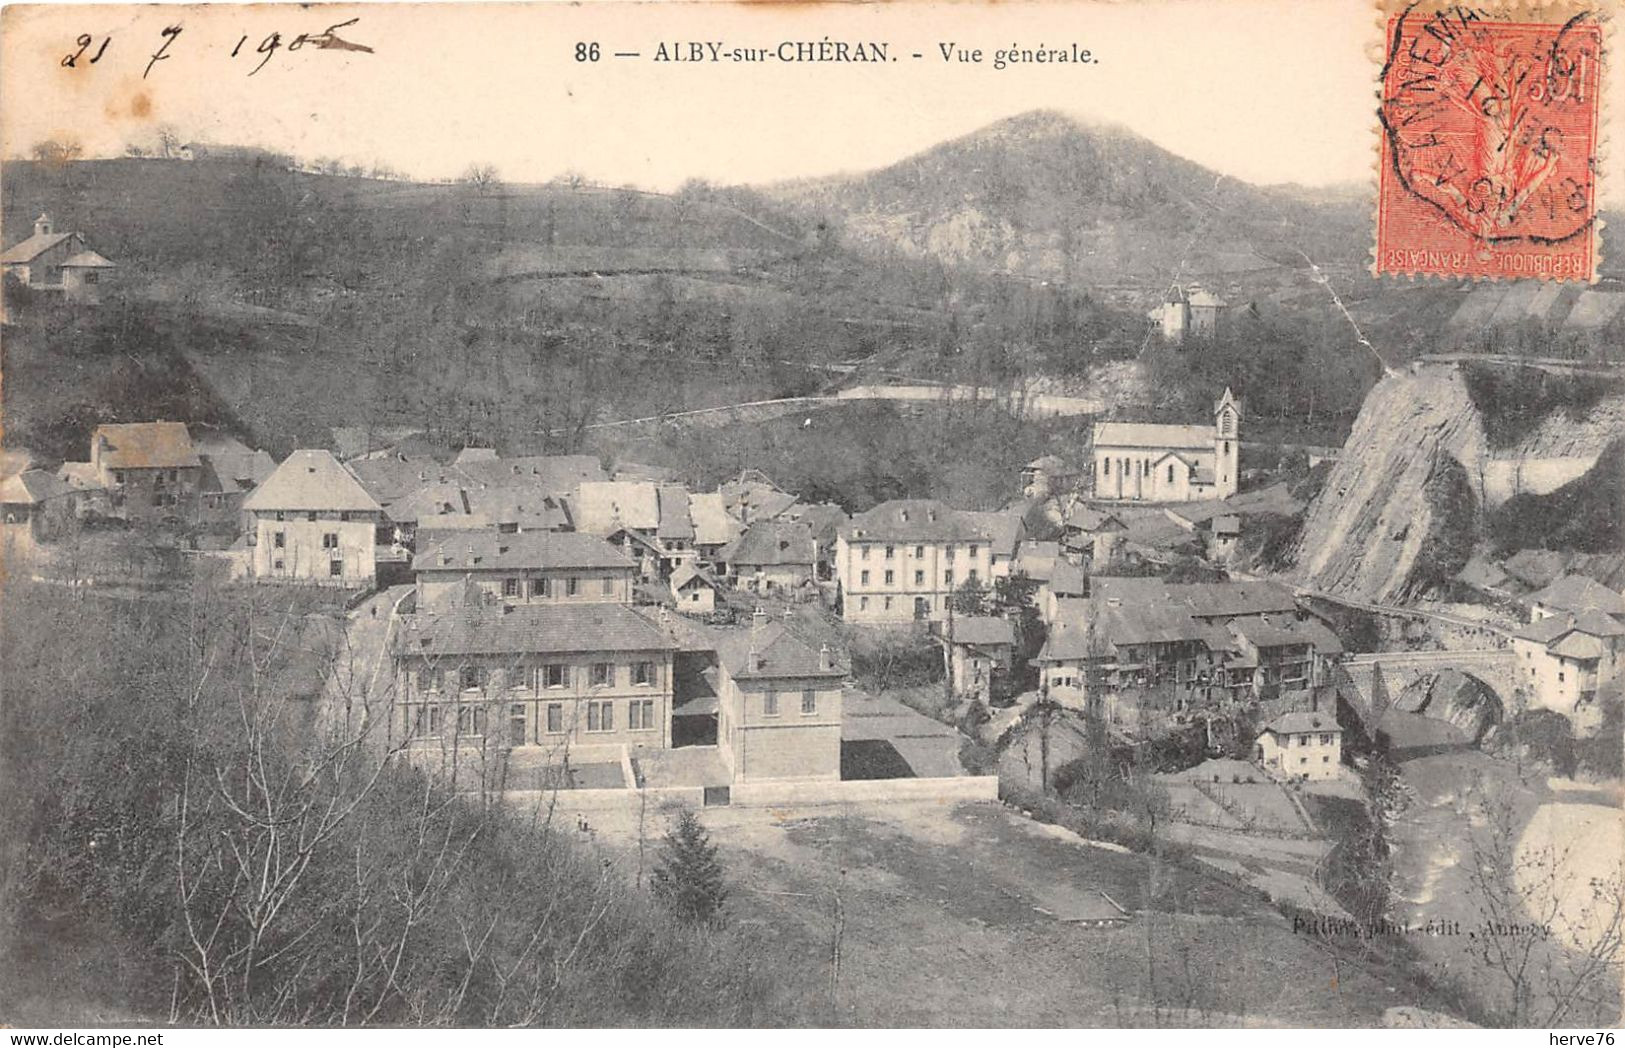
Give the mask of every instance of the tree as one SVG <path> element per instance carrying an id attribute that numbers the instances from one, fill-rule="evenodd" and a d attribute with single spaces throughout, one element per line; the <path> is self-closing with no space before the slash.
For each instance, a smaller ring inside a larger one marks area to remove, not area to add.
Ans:
<path id="1" fill-rule="evenodd" d="M 653 872 L 651 884 L 653 893 L 682 920 L 698 924 L 713 924 L 719 921 L 727 892 L 716 848 L 696 815 L 690 810 L 684 809 L 665 838 L 665 853 Z"/>
<path id="2" fill-rule="evenodd" d="M 53 164 L 62 164 L 78 160 L 83 154 L 82 146 L 76 142 L 65 142 L 54 139 L 48 139 L 35 144 L 31 151 L 35 160 Z"/>
<path id="3" fill-rule="evenodd" d="M 986 614 L 988 591 L 976 578 L 967 578 L 954 592 L 951 597 L 952 610 L 955 615 L 968 616 L 980 616 Z"/>
<path id="4" fill-rule="evenodd" d="M 481 194 L 491 191 L 500 184 L 499 173 L 494 165 L 476 163 L 469 166 L 462 176 L 461 180 Z"/>

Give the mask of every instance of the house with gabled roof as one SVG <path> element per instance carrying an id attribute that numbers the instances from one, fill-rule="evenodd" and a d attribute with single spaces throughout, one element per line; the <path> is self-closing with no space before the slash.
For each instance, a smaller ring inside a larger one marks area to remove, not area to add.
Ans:
<path id="1" fill-rule="evenodd" d="M 1554 607 L 1514 634 L 1512 642 L 1518 682 L 1529 703 L 1588 723 L 1593 718 L 1599 689 L 1620 677 L 1625 647 L 1625 616 L 1610 613 L 1590 601 L 1609 603 L 1605 587 L 1600 593 L 1574 585 L 1548 595 L 1546 599 L 1583 604 L 1577 611 Z"/>
<path id="2" fill-rule="evenodd" d="M 1335 717 L 1328 713 L 1312 711 L 1294 711 L 1283 714 L 1267 724 L 1255 739 L 1254 760 L 1266 770 L 1282 778 L 1318 781 L 1339 777 L 1341 765 L 1341 729 Z"/>
<path id="3" fill-rule="evenodd" d="M 836 576 L 841 593 L 843 619 L 850 622 L 894 623 L 945 618 L 950 598 L 957 588 L 970 579 L 988 586 L 993 578 L 994 543 L 1007 541 L 1006 535 L 995 535 L 987 515 L 965 513 L 930 499 L 904 499 L 885 502 L 855 516 L 840 529 L 836 551 Z"/>
<path id="4" fill-rule="evenodd" d="M 1016 629 L 1010 619 L 994 616 L 953 616 L 942 622 L 939 637 L 948 655 L 949 682 L 954 693 L 985 704 L 989 702 L 1005 687 L 1013 662 Z"/>
<path id="5" fill-rule="evenodd" d="M 724 580 L 737 588 L 755 592 L 793 592 L 808 586 L 815 580 L 818 549 L 811 527 L 807 523 L 767 519 L 750 524 L 740 537 L 717 553 L 716 564 Z"/>
<path id="6" fill-rule="evenodd" d="M 524 605 L 542 603 L 631 603 L 636 564 L 604 539 L 582 533 L 538 531 L 507 533 L 486 529 L 421 530 L 412 566 L 420 609 L 431 609 L 450 603 L 455 597 L 467 602 L 471 585 L 482 594 L 482 603 Z"/>
<path id="7" fill-rule="evenodd" d="M 203 464 L 184 423 L 161 421 L 100 425 L 92 432 L 90 444 L 90 473 L 107 493 L 107 503 L 112 514 L 134 520 L 156 521 L 171 518 L 188 521 L 196 517 L 199 492 L 202 486 Z"/>
<path id="8" fill-rule="evenodd" d="M 252 518 L 250 573 L 256 580 L 356 587 L 370 586 L 376 579 L 378 531 L 386 524 L 382 508 L 347 467 L 325 449 L 294 450 L 244 501 L 243 508 Z"/>
<path id="9" fill-rule="evenodd" d="M 35 542 L 52 539 L 70 528 L 76 513 L 78 497 L 75 488 L 47 470 L 29 469 L 0 481 L 0 535 L 8 539 L 19 537 Z"/>
<path id="10" fill-rule="evenodd" d="M 688 615 L 708 616 L 715 611 L 722 586 L 721 582 L 708 571 L 693 564 L 683 564 L 674 569 L 669 581 L 672 598 L 678 611 Z"/>
<path id="11" fill-rule="evenodd" d="M 69 301 L 93 304 L 100 301 L 101 294 L 116 267 L 115 263 L 90 248 L 83 234 L 76 232 L 57 232 L 48 214 L 42 214 L 34 221 L 34 234 L 0 253 L 0 270 L 34 291 L 61 294 Z"/>
<path id="12" fill-rule="evenodd" d="M 778 780 L 839 781 L 844 669 L 838 666 L 827 644 L 815 648 L 782 622 L 772 622 L 758 609 L 749 628 L 720 633 L 717 643 L 718 685 L 718 749 L 735 783 Z"/>

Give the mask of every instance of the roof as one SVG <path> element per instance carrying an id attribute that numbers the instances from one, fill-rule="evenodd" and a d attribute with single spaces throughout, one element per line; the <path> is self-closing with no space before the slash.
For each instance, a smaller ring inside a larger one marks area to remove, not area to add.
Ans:
<path id="1" fill-rule="evenodd" d="M 350 471 L 325 449 L 303 449 L 292 452 L 261 485 L 244 500 L 244 509 L 262 511 L 285 510 L 311 510 L 381 512 L 381 507 Z"/>
<path id="2" fill-rule="evenodd" d="M 1480 554 L 1475 554 L 1469 558 L 1466 564 L 1456 576 L 1458 580 L 1466 584 L 1480 588 L 1498 588 L 1504 585 L 1508 578 L 1506 572 L 1497 564 Z"/>
<path id="3" fill-rule="evenodd" d="M 38 504 L 53 498 L 75 494 L 75 488 L 54 474 L 44 470 L 30 469 L 0 482 L 0 503 L 11 504 Z"/>
<path id="4" fill-rule="evenodd" d="M 468 447 L 463 447 L 452 463 L 456 466 L 461 466 L 472 463 L 486 463 L 499 461 L 499 457 L 494 448 Z"/>
<path id="5" fill-rule="evenodd" d="M 1237 515 L 1229 514 L 1216 517 L 1212 519 L 1212 529 L 1215 534 L 1239 535 L 1241 531 L 1241 518 Z"/>
<path id="6" fill-rule="evenodd" d="M 85 249 L 70 256 L 59 264 L 63 268 L 116 268 L 116 264 L 93 250 Z"/>
<path id="7" fill-rule="evenodd" d="M 732 565 L 776 566 L 780 565 L 811 566 L 817 561 L 817 544 L 810 527 L 804 523 L 773 520 L 763 520 L 750 525 L 740 537 L 718 552 L 717 559 Z"/>
<path id="8" fill-rule="evenodd" d="M 579 530 L 607 536 L 622 527 L 651 531 L 658 528 L 660 521 L 660 506 L 658 490 L 654 483 L 632 481 L 595 481 L 580 483 L 575 507 L 576 525 Z"/>
<path id="9" fill-rule="evenodd" d="M 1121 519 L 1112 513 L 1085 505 L 1077 505 L 1063 515 L 1062 524 L 1064 528 L 1075 529 L 1090 533 L 1126 531 L 1126 526 Z"/>
<path id="10" fill-rule="evenodd" d="M 777 517 L 795 503 L 797 497 L 781 490 L 758 470 L 746 470 L 734 479 L 720 485 L 717 493 L 722 496 L 727 511 L 742 522 L 747 523 L 760 519 Z"/>
<path id="11" fill-rule="evenodd" d="M 689 494 L 689 512 L 694 531 L 694 539 L 697 545 L 708 546 L 721 546 L 731 542 L 742 533 L 742 525 L 726 511 L 723 496 L 719 493 Z"/>
<path id="12" fill-rule="evenodd" d="M 1095 424 L 1093 442 L 1095 447 L 1167 449 L 1179 448 L 1212 450 L 1216 432 L 1211 425 L 1185 425 L 1150 423 L 1107 422 Z"/>
<path id="13" fill-rule="evenodd" d="M 64 462 L 57 471 L 58 478 L 76 490 L 103 489 L 100 477 L 93 464 L 86 462 Z"/>
<path id="14" fill-rule="evenodd" d="M 949 620 L 947 638 L 954 643 L 984 646 L 1015 644 L 1014 624 L 1008 619 L 992 616 L 967 616 Z"/>
<path id="15" fill-rule="evenodd" d="M 275 471 L 277 463 L 266 451 L 250 448 L 236 439 L 224 434 L 204 434 L 194 440 L 194 446 L 201 460 L 212 468 L 219 485 L 219 491 L 245 491 L 261 483 Z"/>
<path id="16" fill-rule="evenodd" d="M 1564 575 L 1530 596 L 1529 601 L 1545 606 L 1575 612 L 1590 608 L 1616 615 L 1625 614 L 1625 597 L 1591 578 L 1580 575 Z"/>
<path id="17" fill-rule="evenodd" d="M 720 583 L 713 575 L 688 563 L 684 563 L 674 569 L 669 582 L 672 590 L 677 591 L 696 581 L 713 589 L 720 589 Z"/>
<path id="18" fill-rule="evenodd" d="M 1587 660 L 1600 658 L 1606 650 L 1602 642 L 1596 637 L 1584 632 L 1571 631 L 1547 649 L 1553 654 L 1574 659 Z"/>
<path id="19" fill-rule="evenodd" d="M 472 480 L 496 486 L 508 486 L 522 483 L 539 488 L 546 493 L 561 496 L 573 496 L 581 483 L 605 483 L 608 479 L 597 457 L 589 455 L 529 456 L 500 458 L 477 455 L 467 459 L 460 455 L 455 467 Z"/>
<path id="20" fill-rule="evenodd" d="M 91 436 L 93 446 L 103 438 L 108 446 L 100 452 L 100 464 L 106 468 L 182 468 L 199 466 L 200 461 L 185 424 L 178 422 L 152 422 L 100 425 Z"/>
<path id="21" fill-rule="evenodd" d="M 399 453 L 390 453 L 382 456 L 352 460 L 345 466 L 379 504 L 386 507 L 420 490 L 426 483 L 453 483 L 462 478 L 458 471 L 427 456 L 416 456 Z"/>
<path id="22" fill-rule="evenodd" d="M 680 484 L 661 484 L 657 489 L 657 501 L 659 520 L 656 535 L 662 539 L 680 539 L 691 540 L 697 535 L 690 513 L 687 488 Z"/>
<path id="23" fill-rule="evenodd" d="M 988 543 L 992 552 L 997 555 L 1013 556 L 1025 532 L 1025 525 L 1021 514 L 1007 511 L 959 511 L 959 518 L 970 526 L 983 529 L 988 537 Z"/>
<path id="24" fill-rule="evenodd" d="M 1032 470 L 1039 470 L 1051 473 L 1069 471 L 1074 471 L 1072 467 L 1058 455 L 1047 454 L 1028 463 L 1025 469 Z"/>
<path id="25" fill-rule="evenodd" d="M 1242 618 L 1231 624 L 1231 630 L 1259 648 L 1304 645 L 1313 646 L 1317 652 L 1324 654 L 1338 654 L 1344 649 L 1334 633 L 1323 624 L 1315 620 L 1273 619 L 1268 616 Z"/>
<path id="26" fill-rule="evenodd" d="M 1328 713 L 1301 711 L 1294 711 L 1282 715 L 1265 725 L 1263 731 L 1278 734 L 1299 734 L 1319 732 L 1337 732 L 1341 730 L 1334 716 Z"/>
<path id="27" fill-rule="evenodd" d="M 1054 562 L 1049 575 L 1049 590 L 1058 597 L 1071 596 L 1081 597 L 1086 594 L 1089 588 L 1089 580 L 1087 572 L 1082 566 L 1063 559 L 1059 559 Z"/>
<path id="28" fill-rule="evenodd" d="M 1189 609 L 1189 613 L 1202 618 L 1224 618 L 1251 615 L 1296 613 L 1297 605 L 1292 592 L 1280 584 L 1266 581 L 1242 581 L 1172 584 L 1154 578 L 1099 576 L 1092 579 L 1095 589 L 1104 599 L 1116 598 L 1124 604 L 1139 603 L 1178 603 Z"/>
<path id="29" fill-rule="evenodd" d="M 735 680 L 750 679 L 800 677 L 842 677 L 846 673 L 832 662 L 832 669 L 820 669 L 820 652 L 781 623 L 768 622 L 742 629 L 719 632 L 717 638 L 717 650 L 720 662 Z M 758 655 L 759 664 L 752 667 L 749 655 L 753 651 Z"/>
<path id="30" fill-rule="evenodd" d="M 22 264 L 30 262 L 41 254 L 65 241 L 81 235 L 71 232 L 32 235 L 0 254 L 0 264 Z"/>
<path id="31" fill-rule="evenodd" d="M 935 500 L 921 499 L 886 501 L 867 511 L 853 516 L 841 533 L 849 538 L 864 541 L 989 541 L 993 538 L 982 521 L 950 508 Z"/>
<path id="32" fill-rule="evenodd" d="M 439 534 L 421 545 L 413 565 L 416 571 L 481 571 L 564 568 L 603 568 L 633 570 L 636 565 L 620 551 L 599 537 L 580 533 L 543 531 L 525 531 L 510 533 L 482 530 L 467 530 L 451 534 Z"/>
<path id="33" fill-rule="evenodd" d="M 833 503 L 819 503 L 807 504 L 798 502 L 783 512 L 778 519 L 804 522 L 812 529 L 815 539 L 825 545 L 833 544 L 840 528 L 846 524 L 850 518 L 843 508 Z"/>
<path id="34" fill-rule="evenodd" d="M 677 645 L 663 632 L 628 606 L 613 603 L 512 605 L 505 607 L 467 607 L 406 617 L 398 634 L 397 652 L 430 656 L 474 654 L 517 654 L 616 651 L 672 651 Z"/>
<path id="35" fill-rule="evenodd" d="M 1060 560 L 1060 544 L 1053 541 L 1033 541 L 1022 544 L 1020 551 L 1017 569 L 1023 572 L 1031 579 L 1041 582 L 1049 581 L 1055 566 Z"/>

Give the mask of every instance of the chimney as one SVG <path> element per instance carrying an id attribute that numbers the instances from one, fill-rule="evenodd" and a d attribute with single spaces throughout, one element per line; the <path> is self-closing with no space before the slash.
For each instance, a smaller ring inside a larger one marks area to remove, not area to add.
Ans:
<path id="1" fill-rule="evenodd" d="M 794 613 L 793 607 L 787 605 L 782 614 L 783 620 L 787 623 L 793 619 Z"/>
<path id="2" fill-rule="evenodd" d="M 820 671 L 829 671 L 833 670 L 833 658 L 831 650 L 827 643 L 820 646 L 818 664 Z"/>
<path id="3" fill-rule="evenodd" d="M 764 663 L 761 655 L 753 644 L 748 653 L 747 660 L 747 667 L 750 672 L 761 672 Z"/>
<path id="4" fill-rule="evenodd" d="M 752 616 L 752 627 L 753 631 L 759 631 L 766 626 L 768 620 L 768 616 L 765 610 L 758 605 L 754 610 Z"/>

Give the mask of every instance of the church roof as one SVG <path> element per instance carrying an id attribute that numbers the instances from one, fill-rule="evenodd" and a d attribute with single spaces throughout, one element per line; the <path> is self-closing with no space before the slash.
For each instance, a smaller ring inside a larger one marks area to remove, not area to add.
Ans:
<path id="1" fill-rule="evenodd" d="M 1094 447 L 1162 449 L 1212 449 L 1215 437 L 1214 427 L 1207 425 L 1190 425 L 1120 422 L 1098 423 L 1094 429 Z"/>

